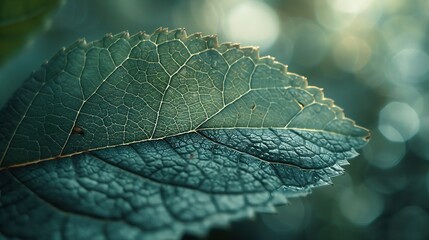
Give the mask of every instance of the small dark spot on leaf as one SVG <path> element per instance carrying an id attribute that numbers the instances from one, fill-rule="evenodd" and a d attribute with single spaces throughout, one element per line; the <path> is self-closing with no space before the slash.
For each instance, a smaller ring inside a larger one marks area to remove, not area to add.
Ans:
<path id="1" fill-rule="evenodd" d="M 254 103 L 251 108 L 252 111 L 254 111 L 256 107 L 256 105 Z"/>
<path id="2" fill-rule="evenodd" d="M 72 130 L 72 134 L 75 134 L 84 135 L 84 132 L 82 128 L 77 126 L 74 126 Z"/>
<path id="3" fill-rule="evenodd" d="M 194 154 L 192 153 L 191 154 L 190 153 L 188 157 L 190 160 L 194 159 Z"/>
<path id="4" fill-rule="evenodd" d="M 305 108 L 303 107 L 305 106 L 302 102 L 298 101 L 297 102 L 301 108 Z"/>

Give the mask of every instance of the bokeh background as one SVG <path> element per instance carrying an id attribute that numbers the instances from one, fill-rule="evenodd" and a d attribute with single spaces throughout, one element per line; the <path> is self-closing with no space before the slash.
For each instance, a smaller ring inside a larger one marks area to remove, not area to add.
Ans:
<path id="1" fill-rule="evenodd" d="M 345 109 L 346 115 L 372 131 L 372 140 L 361 152 L 361 156 L 352 160 L 350 166 L 346 166 L 347 174 L 334 179 L 334 185 L 315 189 L 313 193 L 305 198 L 291 199 L 290 205 L 277 207 L 277 214 L 260 214 L 249 220 L 233 223 L 228 229 L 213 229 L 206 239 L 429 239 L 429 0 L 302 0 L 298 1 L 284 0 L 191 0 L 187 1 L 157 0 L 118 0 L 69 0 L 58 9 L 39 35 L 31 40 L 20 52 L 0 67 L 0 106 L 4 104 L 14 91 L 30 73 L 60 49 L 83 37 L 90 41 L 99 39 L 107 33 L 115 33 L 127 30 L 132 34 L 141 31 L 152 32 L 159 27 L 177 28 L 184 27 L 190 33 L 217 34 L 221 42 L 239 42 L 243 45 L 260 45 L 261 56 L 270 55 L 289 66 L 289 71 L 308 77 L 310 85 L 324 87 L 326 96 L 334 99 L 339 106 Z M 195 239 L 192 235 L 185 239 Z"/>

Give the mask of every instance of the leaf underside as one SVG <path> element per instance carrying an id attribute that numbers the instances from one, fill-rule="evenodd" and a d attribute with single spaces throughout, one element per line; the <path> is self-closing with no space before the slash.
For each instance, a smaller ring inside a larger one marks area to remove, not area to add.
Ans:
<path id="1" fill-rule="evenodd" d="M 251 215 L 255 212 L 272 212 L 274 205 L 286 202 L 286 197 L 302 196 L 310 192 L 311 187 L 329 184 L 331 178 L 343 172 L 342 166 L 367 142 L 368 132 L 343 115 L 342 110 L 334 105 L 332 100 L 324 98 L 320 89 L 308 86 L 305 78 L 287 72 L 286 67 L 268 57 L 260 58 L 256 48 L 241 48 L 236 44 L 218 44 L 216 36 L 186 35 L 184 30 L 159 29 L 151 35 L 141 33 L 131 36 L 126 33 L 107 36 L 99 41 L 88 43 L 81 41 L 61 51 L 39 70 L 33 74 L 0 114 L 0 210 L 0 233 L 6 237 L 31 238 L 96 238 L 177 239 L 185 232 L 203 236 L 210 227 L 226 225 L 229 221 Z"/>

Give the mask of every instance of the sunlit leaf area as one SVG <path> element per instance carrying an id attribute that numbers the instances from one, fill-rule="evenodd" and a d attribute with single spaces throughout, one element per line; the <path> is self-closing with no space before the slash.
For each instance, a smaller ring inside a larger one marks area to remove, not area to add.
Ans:
<path id="1" fill-rule="evenodd" d="M 361 125 L 371 129 L 372 139 L 346 169 L 345 175 L 333 179 L 333 186 L 315 189 L 312 194 L 304 198 L 292 198 L 289 204 L 278 207 L 276 214 L 259 214 L 251 220 L 235 222 L 228 228 L 214 228 L 205 239 L 429 239 L 429 126 L 429 0 L 388 0 L 384 1 L 368 0 L 305 0 L 301 1 L 281 0 L 247 0 L 185 1 L 157 0 L 96 1 L 70 0 L 58 9 L 47 24 L 49 28 L 28 42 L 26 47 L 0 67 L 0 106 L 2 106 L 33 70 L 38 68 L 61 48 L 84 36 L 89 41 L 99 39 L 107 33 L 116 33 L 127 30 L 132 34 L 142 31 L 151 33 L 160 26 L 172 29 L 183 27 L 190 33 L 201 32 L 205 35 L 217 34 L 220 42 L 240 42 L 242 46 L 259 46 L 262 56 L 269 55 L 288 65 L 290 71 L 306 76 L 311 84 L 324 88 L 325 96 L 336 100 L 336 104 L 344 108 L 346 115 Z M 184 239 L 196 239 L 187 234 Z"/>

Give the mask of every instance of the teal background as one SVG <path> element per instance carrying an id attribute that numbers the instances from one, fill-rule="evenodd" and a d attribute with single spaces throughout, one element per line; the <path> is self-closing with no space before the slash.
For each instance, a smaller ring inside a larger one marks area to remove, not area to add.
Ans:
<path id="1" fill-rule="evenodd" d="M 354 1 L 350 0 L 290 1 L 271 0 L 263 1 L 227 0 L 211 1 L 139 1 L 135 0 L 117 1 L 79 1 L 66 2 L 56 13 L 44 31 L 8 62 L 0 67 L 0 105 L 4 104 L 26 77 L 60 49 L 83 37 L 90 41 L 99 39 L 107 33 L 115 33 L 127 30 L 132 34 L 141 31 L 152 32 L 159 27 L 177 28 L 184 27 L 189 33 L 218 34 L 220 42 L 236 41 L 245 45 L 260 45 L 261 56 L 271 55 L 281 62 L 289 65 L 289 70 L 307 77 L 310 85 L 324 87 L 326 96 L 335 100 L 338 105 L 345 109 L 346 115 L 372 131 L 372 141 L 361 151 L 361 156 L 352 160 L 345 175 L 334 179 L 334 185 L 315 189 L 314 193 L 304 198 L 292 199 L 289 205 L 278 207 L 278 214 L 260 214 L 250 220 L 233 223 L 229 229 L 213 229 L 207 239 L 420 239 L 429 239 L 429 162 L 429 14 L 429 2 L 425 0 L 394 0 L 380 1 L 370 0 Z"/>

